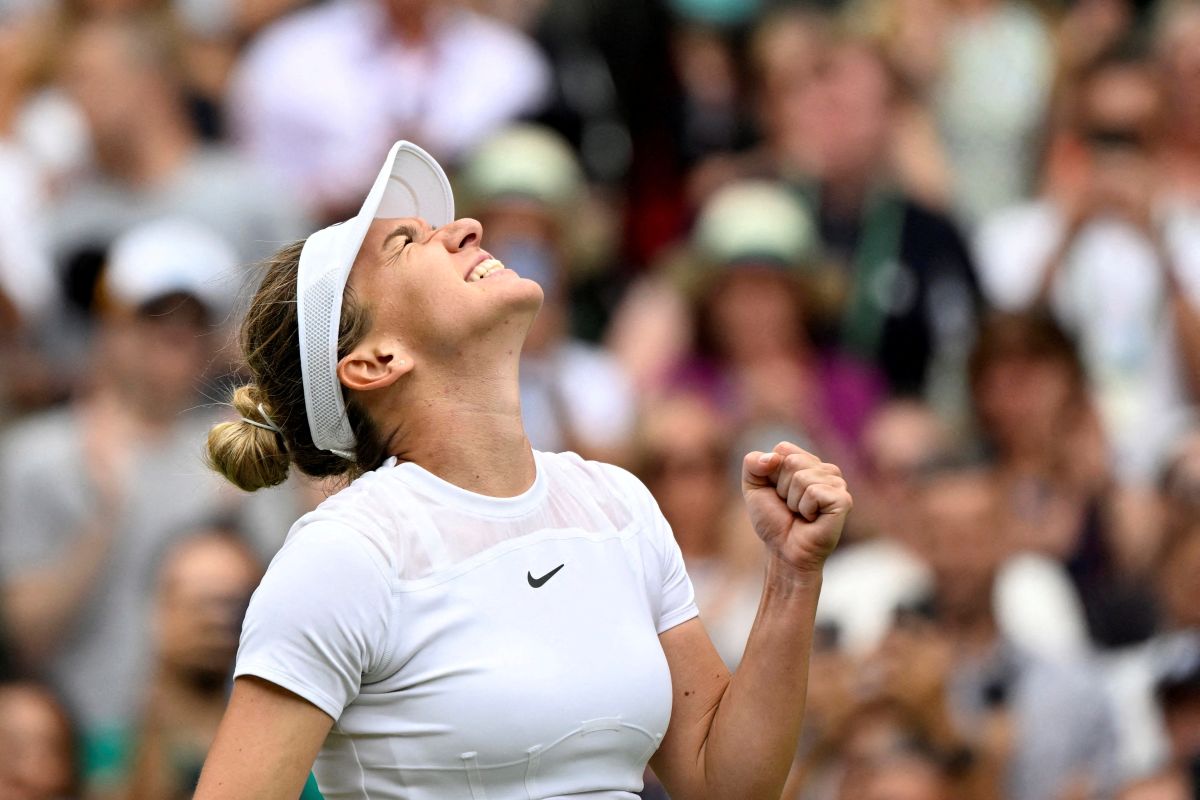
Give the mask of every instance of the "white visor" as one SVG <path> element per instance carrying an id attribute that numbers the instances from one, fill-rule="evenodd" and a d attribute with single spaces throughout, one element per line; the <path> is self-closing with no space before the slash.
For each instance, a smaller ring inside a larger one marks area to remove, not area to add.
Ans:
<path id="1" fill-rule="evenodd" d="M 436 228 L 454 220 L 454 200 L 449 180 L 439 164 L 425 150 L 404 140 L 394 144 L 359 213 L 351 219 L 323 229 L 308 237 L 300 254 L 297 281 L 297 307 L 302 377 L 309 428 L 315 446 L 353 461 L 356 441 L 347 416 L 342 388 L 337 373 L 340 315 L 345 285 L 371 223 L 375 218 L 420 217 Z"/>

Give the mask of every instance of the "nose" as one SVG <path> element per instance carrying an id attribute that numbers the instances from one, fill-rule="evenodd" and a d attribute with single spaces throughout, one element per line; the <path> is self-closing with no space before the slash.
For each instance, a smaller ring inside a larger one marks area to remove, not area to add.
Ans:
<path id="1" fill-rule="evenodd" d="M 443 227 L 440 232 L 443 236 L 447 247 L 451 252 L 457 252 L 472 246 L 477 248 L 481 246 L 483 232 L 481 223 L 471 218 L 461 218 Z"/>

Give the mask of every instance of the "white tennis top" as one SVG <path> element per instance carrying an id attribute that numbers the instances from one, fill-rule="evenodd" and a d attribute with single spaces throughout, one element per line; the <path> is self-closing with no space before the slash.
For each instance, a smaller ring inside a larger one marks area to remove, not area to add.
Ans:
<path id="1" fill-rule="evenodd" d="M 515 498 L 491 498 L 463 490 L 410 463 L 385 462 L 295 523 L 250 603 L 242 634 L 235 675 L 254 675 L 293 691 L 336 720 L 313 769 L 326 800 L 602 798 L 631 800 L 641 787 L 644 767 L 666 732 L 671 710 L 671 678 L 657 635 L 697 615 L 692 588 L 669 527 L 646 488 L 626 471 L 566 454 L 535 453 L 537 476 L 532 488 Z"/>

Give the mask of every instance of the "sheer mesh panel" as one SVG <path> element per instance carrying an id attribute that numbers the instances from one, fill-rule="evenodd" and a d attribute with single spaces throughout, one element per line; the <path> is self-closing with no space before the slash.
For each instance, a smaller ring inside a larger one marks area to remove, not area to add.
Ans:
<path id="1" fill-rule="evenodd" d="M 334 318 L 333 305 L 339 301 L 340 275 L 335 271 L 329 271 L 305 292 L 305 306 L 301 311 L 306 317 L 305 347 L 307 352 L 313 354 L 323 354 L 329 346 L 329 342 L 336 341 L 336 333 L 330 330 Z M 315 357 L 310 361 L 309 370 L 314 404 L 312 425 L 326 439 L 343 440 L 342 425 L 345 410 L 340 408 L 337 399 L 341 397 L 341 389 L 335 372 L 325 358 Z"/>
<path id="2" fill-rule="evenodd" d="M 429 490 L 427 474 L 414 464 L 385 465 L 330 500 L 330 506 L 339 506 L 342 518 L 356 517 L 355 528 L 374 531 L 375 546 L 389 552 L 402 580 L 419 579 L 472 558 L 496 546 L 534 531 L 586 531 L 592 534 L 625 530 L 635 520 L 637 500 L 626 485 L 615 483 L 596 464 L 564 464 L 562 456 L 539 454 L 539 466 L 543 474 L 539 501 L 518 515 L 502 516 L 486 513 Z M 547 468 L 549 458 L 557 461 Z"/>

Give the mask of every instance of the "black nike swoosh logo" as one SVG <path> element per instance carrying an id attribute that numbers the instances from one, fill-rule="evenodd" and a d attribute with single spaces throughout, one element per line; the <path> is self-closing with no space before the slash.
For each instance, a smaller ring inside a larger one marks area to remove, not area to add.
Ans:
<path id="1" fill-rule="evenodd" d="M 530 586 L 534 588 L 539 588 L 542 586 L 560 570 L 566 565 L 561 563 L 559 566 L 550 571 L 550 572 L 539 578 L 534 578 L 530 572 L 527 572 L 527 579 Z"/>

